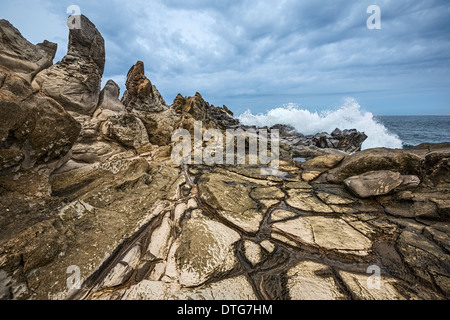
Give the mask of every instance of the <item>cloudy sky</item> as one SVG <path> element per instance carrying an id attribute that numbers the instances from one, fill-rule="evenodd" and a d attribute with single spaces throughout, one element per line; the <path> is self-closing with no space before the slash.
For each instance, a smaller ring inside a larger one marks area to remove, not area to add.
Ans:
<path id="1" fill-rule="evenodd" d="M 348 97 L 354 97 L 364 109 L 379 115 L 412 114 L 450 114 L 450 0 L 362 0 L 358 1 L 344 0 L 165 0 L 101 1 L 0 0 L 0 18 L 5 18 L 18 28 L 29 41 L 36 43 L 46 40 L 58 43 L 59 47 L 55 62 L 66 54 L 68 31 L 66 24 L 68 6 L 75 5 L 95 24 L 105 38 L 107 59 L 104 80 L 113 79 L 124 89 L 125 76 L 132 65 L 138 60 L 144 61 L 147 75 L 170 105 L 178 93 L 188 97 L 199 91 L 206 100 L 215 105 L 226 105 L 238 115 L 249 108 L 254 112 L 264 112 L 291 102 L 312 111 L 337 108 Z M 371 15 L 366 12 L 369 5 L 378 5 L 381 10 L 381 30 L 368 30 L 366 22 Z"/>

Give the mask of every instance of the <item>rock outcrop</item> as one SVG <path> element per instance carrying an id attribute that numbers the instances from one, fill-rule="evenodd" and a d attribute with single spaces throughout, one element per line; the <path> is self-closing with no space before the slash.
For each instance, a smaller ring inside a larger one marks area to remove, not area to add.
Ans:
<path id="1" fill-rule="evenodd" d="M 67 55 L 61 61 L 37 74 L 32 83 L 34 89 L 38 89 L 48 96 L 53 98 L 64 106 L 67 111 L 75 112 L 84 115 L 92 115 L 97 107 L 99 98 L 101 79 L 104 71 L 105 57 L 104 39 L 94 25 L 85 16 L 81 15 L 81 29 L 70 29 L 69 42 Z"/>
<path id="2" fill-rule="evenodd" d="M 1 107 L 0 112 L 0 173 L 17 172 L 21 169 L 30 169 L 39 164 L 45 164 L 49 167 L 55 169 L 58 165 L 57 163 L 69 153 L 73 144 L 76 140 L 80 131 L 80 125 L 54 100 L 39 93 L 34 93 L 28 82 L 7 69 L 0 67 L 0 76 L 2 80 L 0 86 Z"/>
<path id="3" fill-rule="evenodd" d="M 354 299 L 385 300 L 450 298 L 450 203 L 448 197 L 450 186 L 450 143 L 421 145 L 408 150 L 372 149 L 358 152 L 366 135 L 352 130 L 305 136 L 285 126 L 274 126 L 281 131 L 279 170 L 265 172 L 260 165 L 176 165 L 170 159 L 172 132 L 180 127 L 192 132 L 195 121 L 202 121 L 204 129 L 243 128 L 227 108 L 212 106 L 198 93 L 191 97 L 177 96 L 169 107 L 145 74 L 143 63 L 139 61 L 129 72 L 124 97 L 119 101 L 119 87 L 110 79 L 100 93 L 99 85 L 104 66 L 104 44 L 99 31 L 83 16 L 82 30 L 71 30 L 68 55 L 54 66 L 34 62 L 41 59 L 39 52 L 19 54 L 9 42 L 0 42 L 0 54 L 15 50 L 14 63 L 0 69 L 0 299 L 131 299 L 235 299 L 242 300 L 309 299 Z M 15 29 L 2 21 L 19 45 L 35 49 L 22 41 Z M 34 91 L 30 84 L 29 77 L 42 68 L 33 81 Z M 372 275 L 373 270 L 379 270 L 380 276 Z"/>
<path id="4" fill-rule="evenodd" d="M 57 45 L 47 41 L 34 45 L 27 41 L 16 28 L 10 24 L 7 20 L 1 19 L 0 22 L 0 65 L 7 68 L 30 83 L 36 74 L 52 65 L 57 49 Z"/>

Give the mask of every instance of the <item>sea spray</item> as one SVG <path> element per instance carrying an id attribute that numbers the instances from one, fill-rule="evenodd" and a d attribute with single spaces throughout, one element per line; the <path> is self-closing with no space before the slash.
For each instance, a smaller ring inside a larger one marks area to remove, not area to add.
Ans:
<path id="1" fill-rule="evenodd" d="M 370 112 L 363 110 L 356 100 L 352 98 L 348 98 L 342 106 L 335 110 L 330 110 L 319 112 L 312 112 L 308 110 L 299 108 L 296 104 L 288 104 L 281 107 L 272 109 L 265 114 L 253 114 L 249 109 L 238 117 L 243 125 L 270 126 L 278 124 L 290 125 L 296 129 L 297 131 L 306 135 L 313 135 L 317 133 L 324 132 L 331 133 L 335 128 L 344 129 L 356 129 L 366 134 L 368 138 L 361 147 L 365 149 L 380 147 L 395 148 L 402 149 L 402 142 L 398 136 L 390 131 L 382 124 L 376 120 L 374 115 Z"/>

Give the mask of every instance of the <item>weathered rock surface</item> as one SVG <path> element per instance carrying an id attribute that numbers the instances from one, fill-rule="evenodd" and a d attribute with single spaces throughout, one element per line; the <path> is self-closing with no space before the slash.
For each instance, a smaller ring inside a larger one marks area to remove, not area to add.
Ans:
<path id="1" fill-rule="evenodd" d="M 101 79 L 104 69 L 105 57 L 104 40 L 100 33 L 90 21 L 85 16 L 81 15 L 81 29 L 71 29 L 69 36 L 69 43 L 67 55 L 61 61 L 37 74 L 32 83 L 34 89 L 38 89 L 48 96 L 53 98 L 64 106 L 66 110 L 78 113 L 84 115 L 91 115 L 97 107 L 99 99 Z"/>
<path id="2" fill-rule="evenodd" d="M 341 183 L 346 179 L 352 176 L 356 176 L 371 171 L 389 170 L 396 171 L 404 175 L 414 175 L 419 174 L 422 160 L 420 156 L 405 150 L 401 150 L 381 148 L 375 148 L 362 151 L 351 156 L 346 157 L 341 164 L 341 165 L 336 168 L 331 170 L 327 178 L 329 182 L 336 183 Z"/>
<path id="3" fill-rule="evenodd" d="M 228 273 L 236 267 L 237 260 L 234 254 L 234 250 L 233 246 L 240 238 L 238 233 L 222 224 L 203 217 L 193 217 L 184 226 L 180 241 L 180 245 L 175 255 L 180 273 L 180 285 L 187 287 L 195 287 L 205 282 L 213 275 Z"/>
<path id="4" fill-rule="evenodd" d="M 160 93 L 145 75 L 144 64 L 142 61 L 138 61 L 129 71 L 127 76 L 126 87 L 127 89 L 122 98 L 122 103 L 130 110 L 134 109 L 139 111 L 154 112 L 162 112 L 165 108 L 166 104 Z"/>
<path id="5" fill-rule="evenodd" d="M 80 131 L 80 125 L 54 100 L 39 93 L 33 94 L 29 83 L 12 73 L 8 69 L 0 68 L 0 75 L 3 79 L 0 89 L 1 104 L 0 113 L 0 143 L 1 147 L 0 158 L 0 172 L 10 172 L 17 171 L 21 168 L 29 169 L 38 164 L 46 164 L 51 168 L 54 162 L 54 170 L 57 162 L 65 157 L 70 151 L 73 144 L 76 140 Z"/>
<path id="6" fill-rule="evenodd" d="M 92 24 L 86 22 L 84 30 L 71 31 L 68 54 L 62 62 L 41 72 L 33 82 L 42 90 L 34 91 L 28 82 L 13 69 L 0 68 L 0 299 L 166 299 L 224 299 L 228 300 L 279 299 L 450 299 L 449 225 L 450 209 L 449 144 L 429 144 L 406 150 L 373 149 L 354 153 L 365 136 L 352 130 L 317 136 L 304 136 L 284 126 L 278 126 L 282 139 L 279 171 L 261 172 L 261 165 L 174 165 L 170 159 L 171 133 L 180 127 L 192 132 L 194 121 L 201 120 L 205 129 L 240 128 L 228 108 L 210 106 L 198 93 L 193 97 L 177 96 L 172 106 L 167 106 L 156 88 L 144 74 L 143 64 L 139 62 L 128 73 L 127 92 L 120 102 L 118 85 L 109 80 L 101 93 L 86 88 L 80 79 L 93 74 L 96 87 L 104 65 L 103 40 Z M 65 83 L 75 91 L 51 98 L 51 83 L 57 88 Z M 0 52 L 13 48 L 0 41 Z M 72 287 L 70 280 L 79 280 L 81 288 Z M 54 72 L 57 82 L 44 80 Z M 24 55 L 24 66 L 34 60 Z M 300 156 L 307 158 L 303 162 L 291 159 Z"/>
<path id="7" fill-rule="evenodd" d="M 420 179 L 416 176 L 403 176 L 399 173 L 393 171 L 385 170 L 383 171 L 371 171 L 362 175 L 350 177 L 344 181 L 344 185 L 356 195 L 361 198 L 365 198 L 388 194 L 396 190 L 407 189 L 417 187 L 420 183 Z"/>
<path id="8" fill-rule="evenodd" d="M 308 217 L 302 217 L 291 220 L 280 222 L 274 224 L 272 237 L 276 239 L 279 234 L 301 244 L 316 246 L 322 249 L 338 252 L 343 252 L 350 255 L 367 256 L 373 243 L 355 227 L 348 224 L 346 220 L 320 216 L 310 216 Z M 364 222 L 359 227 L 364 228 Z"/>
<path id="9" fill-rule="evenodd" d="M 289 278 L 287 285 L 289 291 L 289 295 L 292 300 L 339 300 L 347 298 L 340 289 L 332 275 L 332 271 L 328 266 L 310 261 L 304 261 L 289 270 L 287 274 Z"/>
<path id="10" fill-rule="evenodd" d="M 30 83 L 36 74 L 52 65 L 57 49 L 57 45 L 47 41 L 34 45 L 27 41 L 15 27 L 10 24 L 7 20 L 1 19 L 0 22 L 0 66 L 7 68 Z"/>

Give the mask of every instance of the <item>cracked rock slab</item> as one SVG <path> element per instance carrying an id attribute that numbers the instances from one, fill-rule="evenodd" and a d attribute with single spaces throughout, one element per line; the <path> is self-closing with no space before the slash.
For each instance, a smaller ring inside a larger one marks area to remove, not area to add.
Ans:
<path id="1" fill-rule="evenodd" d="M 177 250 L 176 255 L 177 266 L 180 271 L 180 284 L 185 287 L 192 287 L 197 286 L 205 282 L 215 275 L 229 272 L 236 266 L 237 260 L 235 256 L 235 251 L 234 244 L 240 239 L 240 235 L 235 231 L 220 223 L 202 216 L 198 216 L 192 218 L 185 223 L 181 236 L 180 245 Z"/>
<path id="2" fill-rule="evenodd" d="M 292 189 L 287 191 L 288 195 L 286 202 L 290 206 L 300 210 L 312 212 L 329 213 L 333 213 L 333 210 L 329 206 L 325 204 L 317 198 L 311 193 L 296 189 Z"/>
<path id="3" fill-rule="evenodd" d="M 288 280 L 287 286 L 291 300 L 342 300 L 347 298 L 340 290 L 335 281 L 330 268 L 322 264 L 310 261 L 304 261 L 291 268 L 287 273 Z"/>
<path id="4" fill-rule="evenodd" d="M 225 175 L 217 174 L 211 174 L 206 181 L 199 184 L 202 195 L 205 201 L 215 209 L 224 218 L 245 231 L 251 233 L 257 233 L 264 217 L 264 211 L 260 209 L 258 203 L 249 196 L 252 189 L 252 184 L 245 180 L 237 177 L 229 177 Z M 258 195 L 267 194 L 261 189 L 256 189 Z"/>
<path id="5" fill-rule="evenodd" d="M 290 235 L 297 239 L 302 243 L 313 246 L 317 246 L 324 249 L 333 250 L 343 253 L 364 256 L 368 255 L 372 245 L 372 241 L 342 219 L 329 217 L 315 216 L 309 216 L 273 224 L 273 230 L 277 233 L 285 233 Z"/>
<path id="6" fill-rule="evenodd" d="M 343 271 L 339 271 L 340 276 L 346 286 L 352 293 L 356 299 L 361 300 L 405 300 L 406 298 L 396 289 L 395 285 L 397 282 L 395 279 L 382 276 L 378 278 L 373 278 L 373 275 L 369 274 L 360 274 Z"/>

